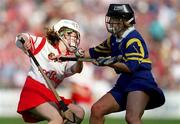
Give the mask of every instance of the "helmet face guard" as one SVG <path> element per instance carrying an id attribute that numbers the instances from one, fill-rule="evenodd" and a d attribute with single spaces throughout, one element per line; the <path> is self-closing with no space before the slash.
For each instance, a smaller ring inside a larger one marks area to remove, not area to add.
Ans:
<path id="1" fill-rule="evenodd" d="M 73 30 L 65 27 L 61 28 L 58 32 L 58 35 L 61 40 L 64 44 L 68 50 L 68 51 L 73 52 L 74 52 L 78 49 L 80 42 L 80 36 L 79 32 Z"/>
<path id="2" fill-rule="evenodd" d="M 53 26 L 55 33 L 56 31 L 59 37 L 66 47 L 68 51 L 73 52 L 75 52 L 79 46 L 80 42 L 80 35 L 79 31 L 80 33 L 79 25 L 75 22 L 71 20 L 68 20 L 64 19 L 60 21 Z"/>
<path id="3" fill-rule="evenodd" d="M 124 24 L 124 23 L 129 24 L 135 24 L 134 12 L 133 11 L 129 4 L 110 4 L 108 11 L 105 18 L 106 27 L 108 31 L 109 32 L 115 34 L 116 34 L 121 31 L 122 31 L 125 25 Z"/>
<path id="4" fill-rule="evenodd" d="M 108 31 L 109 32 L 113 34 L 116 34 L 123 30 L 124 26 L 123 28 L 123 20 L 119 18 L 113 18 L 106 16 L 105 20 L 106 26 L 106 27 Z"/>

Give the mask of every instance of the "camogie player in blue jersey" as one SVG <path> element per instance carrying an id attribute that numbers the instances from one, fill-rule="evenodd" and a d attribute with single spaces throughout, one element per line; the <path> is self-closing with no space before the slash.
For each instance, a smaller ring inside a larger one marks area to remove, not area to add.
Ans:
<path id="1" fill-rule="evenodd" d="M 103 42 L 97 46 L 92 48 L 85 52 L 85 56 L 88 57 L 95 58 L 97 61 L 93 64 L 100 66 L 108 66 L 113 68 L 116 72 L 116 73 L 120 75 L 114 87 L 94 104 L 91 109 L 90 124 L 104 124 L 104 116 L 108 114 L 121 111 L 126 110 L 126 120 L 128 124 L 142 124 L 141 120 L 144 110 L 151 109 L 158 107 L 164 104 L 165 100 L 164 94 L 155 81 L 151 72 L 152 67 L 151 66 L 151 62 L 149 58 L 148 50 L 146 44 L 144 40 L 140 34 L 135 28 L 135 20 L 134 13 L 132 9 L 129 4 L 110 4 L 108 11 L 106 15 L 106 26 L 108 31 L 111 35 Z"/>

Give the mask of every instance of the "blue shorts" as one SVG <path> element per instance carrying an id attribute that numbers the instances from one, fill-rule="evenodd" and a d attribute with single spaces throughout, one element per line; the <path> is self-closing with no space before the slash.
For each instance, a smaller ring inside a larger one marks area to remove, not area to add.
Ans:
<path id="1" fill-rule="evenodd" d="M 150 82 L 147 80 L 142 79 L 138 79 L 134 80 L 131 80 L 131 82 L 122 82 L 127 84 L 123 87 L 123 89 L 116 85 L 108 92 L 111 93 L 113 97 L 114 97 L 116 101 L 120 106 L 121 111 L 125 110 L 126 108 L 127 99 L 127 95 L 129 92 L 136 91 L 142 91 L 146 93 L 150 97 L 150 101 L 148 103 L 146 107 L 146 111 L 148 109 L 152 109 L 160 106 L 164 104 L 165 102 L 165 98 L 163 93 L 161 89 L 159 88 L 158 87 L 155 82 Z"/>

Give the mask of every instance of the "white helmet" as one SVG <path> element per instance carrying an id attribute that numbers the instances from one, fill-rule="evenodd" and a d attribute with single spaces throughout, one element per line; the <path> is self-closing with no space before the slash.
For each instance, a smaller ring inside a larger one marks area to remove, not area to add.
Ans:
<path id="1" fill-rule="evenodd" d="M 79 34 L 80 30 L 78 23 L 74 21 L 65 19 L 63 19 L 61 20 L 52 27 L 54 27 L 54 31 L 57 31 L 58 32 L 62 27 L 66 27 L 74 30 L 78 32 Z"/>

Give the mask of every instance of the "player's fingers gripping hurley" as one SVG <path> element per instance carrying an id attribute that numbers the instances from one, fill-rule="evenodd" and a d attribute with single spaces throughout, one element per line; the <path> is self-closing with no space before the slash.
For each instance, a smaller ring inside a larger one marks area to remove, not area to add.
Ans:
<path id="1" fill-rule="evenodd" d="M 77 117 L 75 116 L 74 112 L 72 116 L 72 111 L 69 109 L 64 112 L 62 113 L 61 111 L 61 115 L 64 119 L 64 124 L 76 124 L 75 118 Z M 71 118 L 66 118 L 68 117 L 73 117 Z"/>
<path id="2" fill-rule="evenodd" d="M 112 56 L 105 57 L 101 57 L 97 58 L 95 62 L 93 62 L 95 65 L 100 66 L 107 66 L 117 62 L 121 60 L 122 58 L 122 56 L 120 55 L 118 56 L 110 57 Z"/>
<path id="3" fill-rule="evenodd" d="M 118 62 L 120 62 L 122 58 L 122 55 L 118 55 L 118 56 L 111 57 L 104 62 L 104 65 L 108 65 Z"/>
<path id="4" fill-rule="evenodd" d="M 18 38 L 19 40 L 23 39 L 24 40 L 24 44 L 23 42 L 22 44 L 25 50 L 27 50 L 31 49 L 32 45 L 29 38 L 25 35 L 24 34 L 20 34 L 19 36 L 18 34 Z"/>
<path id="5" fill-rule="evenodd" d="M 24 44 L 24 48 L 27 50 L 31 49 L 32 45 L 30 41 L 31 40 L 27 40 Z"/>
<path id="6" fill-rule="evenodd" d="M 103 63 L 109 59 L 111 58 L 109 57 L 99 57 L 96 59 L 97 60 L 92 63 L 98 66 L 102 66 L 106 64 Z"/>
<path id="7" fill-rule="evenodd" d="M 80 124 L 82 120 L 83 119 L 81 119 L 76 116 L 74 115 L 76 114 L 73 114 L 73 118 L 71 120 L 66 118 L 64 120 L 64 124 Z M 67 110 L 64 114 L 65 114 L 64 117 L 68 117 L 71 116 L 72 112 L 69 110 L 71 109 Z"/>

